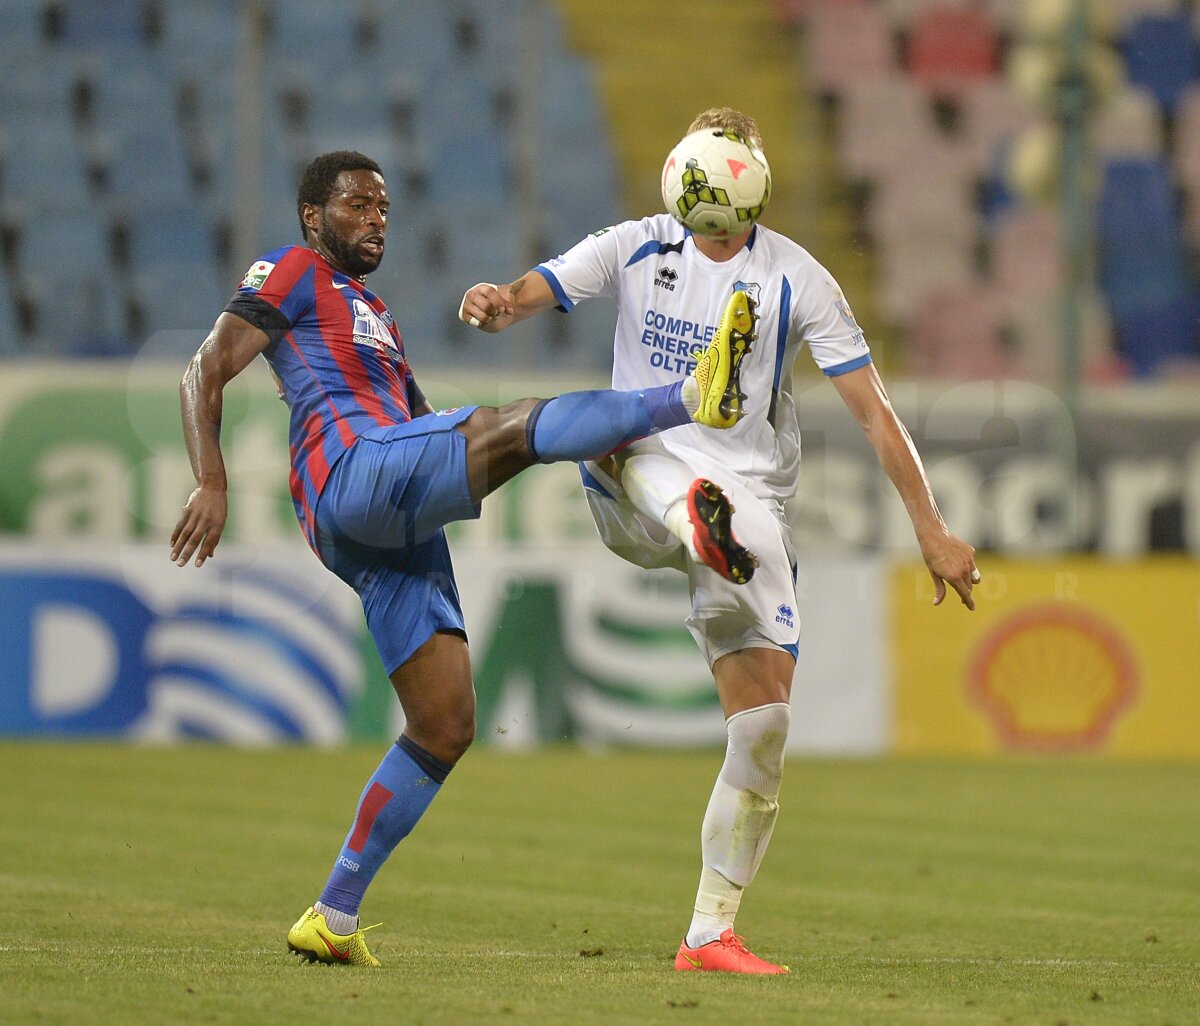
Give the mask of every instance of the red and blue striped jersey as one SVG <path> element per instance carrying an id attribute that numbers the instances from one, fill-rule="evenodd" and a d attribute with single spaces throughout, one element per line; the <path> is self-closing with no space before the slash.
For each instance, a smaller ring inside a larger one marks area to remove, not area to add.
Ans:
<path id="1" fill-rule="evenodd" d="M 314 515 L 318 499 L 336 462 L 366 430 L 411 421 L 412 396 L 419 395 L 405 355 L 403 340 L 386 305 L 359 281 L 337 270 L 316 250 L 295 244 L 273 250 L 252 265 L 227 309 L 268 332 L 272 340 L 264 352 L 290 410 L 289 440 L 291 460 L 290 489 L 298 519 L 310 544 L 316 549 Z"/>

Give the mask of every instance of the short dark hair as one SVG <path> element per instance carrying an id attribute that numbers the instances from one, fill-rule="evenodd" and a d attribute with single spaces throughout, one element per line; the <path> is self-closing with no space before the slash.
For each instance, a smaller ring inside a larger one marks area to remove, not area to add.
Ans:
<path id="1" fill-rule="evenodd" d="M 335 151 L 320 155 L 311 161 L 304 171 L 299 184 L 297 199 L 297 209 L 303 240 L 307 242 L 307 234 L 302 215 L 302 205 L 324 206 L 332 194 L 338 175 L 344 171 L 368 170 L 382 176 L 382 171 L 377 162 L 357 151 Z"/>

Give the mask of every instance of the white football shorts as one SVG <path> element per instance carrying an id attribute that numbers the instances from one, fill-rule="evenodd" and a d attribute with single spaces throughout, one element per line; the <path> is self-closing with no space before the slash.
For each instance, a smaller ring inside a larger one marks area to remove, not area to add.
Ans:
<path id="1" fill-rule="evenodd" d="M 789 528 L 780 509 L 754 495 L 730 473 L 708 468 L 692 477 L 707 476 L 722 488 L 735 508 L 731 527 L 739 542 L 757 555 L 760 564 L 750 582 L 738 586 L 690 558 L 683 545 L 662 524 L 635 509 L 618 482 L 596 462 L 582 463 L 585 495 L 602 541 L 610 550 L 633 564 L 650 569 L 670 567 L 687 572 L 693 609 L 685 624 L 710 666 L 721 656 L 747 648 L 783 648 L 796 657 L 800 630 L 796 593 L 796 560 Z"/>

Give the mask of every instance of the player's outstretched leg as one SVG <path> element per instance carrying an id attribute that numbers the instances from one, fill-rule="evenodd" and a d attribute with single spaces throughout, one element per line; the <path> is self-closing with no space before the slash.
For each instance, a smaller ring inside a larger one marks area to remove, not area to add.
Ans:
<path id="1" fill-rule="evenodd" d="M 690 522 L 694 530 L 693 541 L 695 550 L 701 560 L 720 575 L 736 584 L 746 584 L 752 577 L 759 564 L 757 556 L 738 542 L 732 531 L 731 522 L 734 507 L 722 490 L 710 480 L 699 478 L 692 483 L 687 496 L 687 509 Z"/>
<path id="2" fill-rule="evenodd" d="M 640 438 L 692 422 L 718 429 L 732 428 L 743 416 L 745 395 L 740 392 L 740 363 L 753 342 L 756 318 L 752 301 L 742 292 L 734 292 L 714 338 L 688 377 L 669 385 L 628 392 L 603 390 L 569 393 L 537 404 L 526 423 L 526 440 L 530 453 L 539 462 L 575 461 L 604 456 Z"/>

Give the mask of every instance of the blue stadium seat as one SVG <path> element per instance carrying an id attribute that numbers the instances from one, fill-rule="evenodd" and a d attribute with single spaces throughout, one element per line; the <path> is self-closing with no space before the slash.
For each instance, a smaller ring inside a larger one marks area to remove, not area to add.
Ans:
<path id="1" fill-rule="evenodd" d="M 1143 86 L 1152 93 L 1166 112 L 1171 112 L 1184 89 L 1200 75 L 1200 44 L 1196 40 L 1189 18 L 1183 14 L 1159 15 L 1139 19 L 1121 40 L 1121 50 L 1128 69 L 1130 83 Z"/>
<path id="2" fill-rule="evenodd" d="M 1168 167 L 1160 160 L 1112 161 L 1104 170 L 1096 222 L 1100 285 L 1110 308 L 1118 318 L 1180 302 L 1187 295 L 1184 256 L 1178 208 Z"/>
<path id="3" fill-rule="evenodd" d="M 30 209 L 22 219 L 19 267 L 22 276 L 40 280 L 60 275 L 84 277 L 112 263 L 107 224 L 94 208 L 74 207 L 63 205 Z M 53 201 L 53 196 L 46 196 L 43 201 Z"/>
<path id="4" fill-rule="evenodd" d="M 415 2 L 389 5 L 377 24 L 378 40 L 370 55 L 370 61 L 384 73 L 394 68 L 406 66 L 422 77 L 427 77 L 452 58 L 455 52 L 452 17 L 447 5 Z"/>
<path id="5" fill-rule="evenodd" d="M 134 280 L 134 292 L 142 308 L 146 336 L 161 331 L 178 331 L 192 334 L 191 350 L 195 348 L 221 312 L 234 290 L 216 271 L 211 261 L 182 262 L 160 265 L 152 274 L 138 275 Z"/>
<path id="6" fill-rule="evenodd" d="M 122 125 L 111 137 L 111 155 L 107 179 L 109 192 L 115 197 L 128 199 L 137 203 L 159 206 L 183 206 L 195 199 L 190 169 L 178 129 L 157 123 Z"/>
<path id="7" fill-rule="evenodd" d="M 175 207 L 134 208 L 134 218 L 131 227 L 131 268 L 135 274 L 144 273 L 152 276 L 157 267 L 176 263 L 215 262 L 215 247 L 213 226 L 206 215 L 193 204 Z"/>
<path id="8" fill-rule="evenodd" d="M 244 6 L 235 0 L 169 0 L 164 6 L 163 36 L 160 43 L 165 55 L 180 72 L 201 72 L 211 76 L 214 55 L 232 58 L 237 52 L 243 29 Z M 233 74 L 224 74 L 216 77 L 232 80 Z"/>
<path id="9" fill-rule="evenodd" d="M 426 83 L 417 109 L 418 137 L 429 147 L 433 170 L 430 180 L 430 200 L 435 203 L 474 196 L 490 198 L 497 202 L 505 201 L 510 189 L 510 136 L 507 130 L 496 122 L 490 106 L 490 86 L 476 71 L 456 65 L 448 66 Z"/>
<path id="10" fill-rule="evenodd" d="M 308 128 L 313 134 L 357 133 L 387 134 L 391 129 L 389 105 L 386 92 L 375 77 L 361 65 L 352 65 L 312 83 L 309 89 L 309 106 Z M 314 146 L 314 152 L 320 152 L 320 147 Z"/>
<path id="11" fill-rule="evenodd" d="M 127 51 L 129 47 L 142 44 L 147 40 L 144 0 L 59 0 L 63 15 L 61 26 L 61 41 L 64 45 L 88 49 L 105 49 Z"/>
<path id="12" fill-rule="evenodd" d="M 144 133 L 152 130 L 163 133 L 175 131 L 178 125 L 177 108 L 177 91 L 173 72 L 156 61 L 143 58 L 128 63 L 100 62 L 90 76 L 95 94 L 94 124 L 99 131 L 119 135 L 128 134 L 134 127 Z"/>
<path id="13" fill-rule="evenodd" d="M 4 33 L 0 43 L 0 54 L 8 58 L 30 51 L 40 46 L 44 41 L 42 9 L 40 5 L 30 0 L 0 0 L 0 25 L 4 25 Z"/>
<path id="14" fill-rule="evenodd" d="M 1135 376 L 1144 378 L 1155 376 L 1162 366 L 1180 358 L 1200 358 L 1200 310 L 1194 297 L 1182 297 L 1158 306 L 1114 317 L 1114 332 L 1117 351 L 1127 360 Z"/>
<path id="15" fill-rule="evenodd" d="M 36 336 L 39 348 L 55 351 L 97 355 L 118 355 L 127 349 L 128 342 L 123 306 L 123 290 L 105 265 L 98 265 L 81 274 L 67 273 L 48 274 L 31 285 L 30 293 L 37 311 Z"/>
<path id="16" fill-rule="evenodd" d="M 7 125 L 24 130 L 28 127 L 44 129 L 47 121 L 69 133 L 74 77 L 73 69 L 65 66 L 56 53 L 43 48 L 34 48 L 6 55 L 0 53 L 3 60 L 3 101 L 0 105 L 0 125 Z"/>
<path id="17" fill-rule="evenodd" d="M 1177 100 L 1187 85 L 1200 76 L 1200 48 L 1187 15 L 1152 15 L 1143 17 L 1133 24 L 1121 42 L 1121 49 L 1127 66 L 1130 83 L 1143 87 L 1153 94 L 1165 111 L 1173 111 Z"/>
<path id="18" fill-rule="evenodd" d="M 10 131 L 4 162 L 2 194 L 4 200 L 34 204 L 45 201 L 49 194 L 75 199 L 86 196 L 88 187 L 82 155 L 77 148 L 69 121 L 48 114 L 45 118 L 31 119 L 21 127 L 19 133 Z"/>
<path id="19" fill-rule="evenodd" d="M 318 52 L 321 62 L 333 67 L 354 60 L 358 50 L 361 16 L 357 5 L 350 3 L 330 3 L 325 0 L 282 0 L 271 7 L 271 32 L 268 44 L 269 58 L 297 59 Z"/>
<path id="20" fill-rule="evenodd" d="M 22 341 L 17 319 L 15 304 L 8 288 L 0 286 L 0 357 L 18 355 L 22 350 Z"/>

